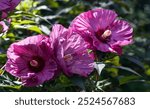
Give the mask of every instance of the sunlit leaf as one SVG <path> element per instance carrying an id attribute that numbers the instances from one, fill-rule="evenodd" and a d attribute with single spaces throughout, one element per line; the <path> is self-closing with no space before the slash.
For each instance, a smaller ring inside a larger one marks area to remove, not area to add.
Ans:
<path id="1" fill-rule="evenodd" d="M 124 76 L 119 78 L 119 85 L 121 85 L 134 81 L 132 80 L 136 80 L 140 77 L 138 76 L 133 75 L 129 76 Z"/>
<path id="2" fill-rule="evenodd" d="M 0 75 L 2 75 L 4 71 L 1 69 L 0 70 Z"/>
<path id="3" fill-rule="evenodd" d="M 100 90 L 104 91 L 103 88 L 108 86 L 111 85 L 111 81 L 110 83 L 107 79 L 99 81 L 98 81 L 96 85 L 96 87 Z"/>
<path id="4" fill-rule="evenodd" d="M 19 29 L 25 29 L 37 32 L 38 33 L 42 33 L 42 32 L 38 26 L 34 25 L 14 25 L 14 28 Z"/>
<path id="5" fill-rule="evenodd" d="M 43 25 L 40 26 L 42 31 L 43 32 L 48 35 L 50 34 L 50 29 L 47 27 Z"/>
<path id="6" fill-rule="evenodd" d="M 0 87 L 12 89 L 17 89 L 18 91 L 21 87 L 22 86 L 12 85 L 4 85 L 0 84 Z"/>
<path id="7" fill-rule="evenodd" d="M 116 68 L 130 72 L 136 75 L 141 76 L 140 74 L 130 68 L 121 66 L 114 66 L 112 67 Z"/>
<path id="8" fill-rule="evenodd" d="M 38 7 L 35 9 L 40 10 L 44 10 L 53 11 L 49 8 L 47 7 L 49 6 L 43 5 Z"/>

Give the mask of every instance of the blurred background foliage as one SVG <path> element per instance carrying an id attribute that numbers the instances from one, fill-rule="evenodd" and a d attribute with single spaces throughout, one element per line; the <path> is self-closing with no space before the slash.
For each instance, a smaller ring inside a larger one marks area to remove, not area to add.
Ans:
<path id="1" fill-rule="evenodd" d="M 0 68 L 2 68 L 7 60 L 6 53 L 7 49 L 11 43 L 25 38 L 26 37 L 38 34 L 49 34 L 53 24 L 58 23 L 62 24 L 66 27 L 68 27 L 70 23 L 76 16 L 82 12 L 92 9 L 97 8 L 102 8 L 115 10 L 118 13 L 119 19 L 124 19 L 131 23 L 134 29 L 134 44 L 124 47 L 124 52 L 122 56 L 118 56 L 110 54 L 99 53 L 101 62 L 105 63 L 105 67 L 102 71 L 104 64 L 98 62 L 97 66 L 100 68 L 98 73 L 92 73 L 89 78 L 73 77 L 69 78 L 63 75 L 58 78 L 54 80 L 37 87 L 29 88 L 21 86 L 17 79 L 11 76 L 6 72 L 2 69 L 0 69 L 0 91 L 114 91 L 150 91 L 150 0 L 23 0 L 14 12 L 10 13 L 9 18 L 11 18 L 11 24 L 8 26 L 10 27 L 8 32 L 0 36 Z"/>

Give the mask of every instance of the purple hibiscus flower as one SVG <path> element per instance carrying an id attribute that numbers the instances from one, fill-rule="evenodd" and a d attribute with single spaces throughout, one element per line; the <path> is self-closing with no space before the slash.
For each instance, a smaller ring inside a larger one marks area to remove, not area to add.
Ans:
<path id="1" fill-rule="evenodd" d="M 85 12 L 82 13 L 73 20 L 70 26 L 70 27 L 74 29 L 74 31 L 81 35 L 90 45 L 89 47 L 94 50 L 99 50 L 103 52 L 112 52 L 120 54 L 122 53 L 122 46 L 124 46 L 132 43 L 132 40 L 133 30 L 129 23 L 123 20 L 121 20 L 117 19 L 117 14 L 113 11 L 105 9 L 96 9 L 92 10 Z"/>
<path id="2" fill-rule="evenodd" d="M 15 9 L 15 7 L 22 1 L 20 0 L 0 0 L 0 10 L 1 14 L 0 12 L 1 16 L 2 19 L 7 17 L 7 13 Z"/>
<path id="3" fill-rule="evenodd" d="M 52 47 L 54 51 L 54 55 L 56 56 L 56 60 L 58 63 L 60 67 L 67 76 L 71 76 L 75 74 L 78 75 L 86 77 L 92 72 L 93 68 L 93 59 L 91 58 L 90 57 L 87 50 L 87 44 L 79 34 L 74 33 L 70 30 L 69 30 L 58 24 L 57 24 L 53 26 L 52 31 L 50 35 L 50 41 L 52 45 Z"/>
<path id="4" fill-rule="evenodd" d="M 57 65 L 55 61 L 51 58 L 52 51 L 50 47 L 49 38 L 46 36 L 42 35 L 38 35 L 36 36 L 32 36 L 18 42 L 12 44 L 9 48 L 7 52 L 8 61 L 7 61 L 5 69 L 8 72 L 14 76 L 20 78 L 24 86 L 34 86 L 39 85 L 48 80 L 51 80 L 55 76 L 57 68 Z"/>

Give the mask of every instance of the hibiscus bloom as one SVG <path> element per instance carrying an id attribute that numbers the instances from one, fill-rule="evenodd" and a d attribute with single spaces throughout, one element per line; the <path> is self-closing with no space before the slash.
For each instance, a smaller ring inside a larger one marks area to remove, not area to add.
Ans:
<path id="1" fill-rule="evenodd" d="M 15 7 L 22 1 L 20 0 L 0 0 L 0 11 L 1 17 L 2 19 L 7 17 L 7 13 L 15 9 Z"/>
<path id="2" fill-rule="evenodd" d="M 74 29 L 74 31 L 81 35 L 90 45 L 90 48 L 94 50 L 99 50 L 103 52 L 111 52 L 121 54 L 122 52 L 122 46 L 124 46 L 132 43 L 132 40 L 133 30 L 129 23 L 123 20 L 121 20 L 117 19 L 117 14 L 113 11 L 105 9 L 95 9 L 93 10 L 92 10 L 85 12 L 82 13 L 73 20 L 70 27 Z"/>
<path id="3" fill-rule="evenodd" d="M 54 55 L 56 56 L 56 60 L 60 67 L 67 76 L 71 76 L 75 74 L 78 75 L 86 77 L 92 72 L 93 68 L 93 59 L 91 58 L 90 57 L 87 50 L 87 44 L 79 34 L 74 33 L 70 30 L 69 30 L 58 24 L 57 24 L 53 26 L 52 31 L 50 35 L 50 41 L 52 45 L 52 47 L 54 51 Z"/>
<path id="4" fill-rule="evenodd" d="M 38 35 L 36 36 L 32 36 L 18 42 L 12 44 L 9 48 L 7 52 L 8 61 L 7 61 L 5 69 L 8 72 L 14 76 L 20 78 L 24 86 L 34 86 L 39 85 L 48 80 L 52 80 L 56 73 L 57 67 L 56 63 L 51 56 L 52 52 L 50 46 L 49 42 L 48 44 L 49 38 L 46 36 L 42 35 Z"/>

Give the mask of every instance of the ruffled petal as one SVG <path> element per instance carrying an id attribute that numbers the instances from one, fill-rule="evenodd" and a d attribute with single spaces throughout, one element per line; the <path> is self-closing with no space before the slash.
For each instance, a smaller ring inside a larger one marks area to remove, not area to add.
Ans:
<path id="1" fill-rule="evenodd" d="M 56 26 L 55 24 L 50 35 L 50 41 L 53 47 L 52 47 L 54 51 L 56 56 L 55 55 L 58 64 L 63 71 L 67 76 L 72 76 L 73 74 L 77 74 L 81 76 L 86 76 L 91 73 L 91 72 L 93 69 L 94 68 L 89 65 L 93 63 L 92 57 L 88 56 L 87 49 L 88 44 L 86 43 L 82 37 L 78 34 L 73 32 L 71 28 L 70 29 L 66 29 L 62 26 L 57 24 Z M 83 64 L 85 65 L 80 65 Z M 84 54 L 86 55 L 83 55 Z"/>
<path id="2" fill-rule="evenodd" d="M 14 61 L 15 60 L 8 59 L 6 63 L 5 70 L 14 76 L 18 77 L 27 75 L 27 72 L 29 72 L 28 65 L 27 67 L 27 62 L 24 60 L 20 58 L 16 58 L 18 59 Z"/>
<path id="3" fill-rule="evenodd" d="M 22 79 L 21 80 L 25 86 L 34 86 L 39 85 L 48 80 L 53 79 L 54 76 L 57 70 L 57 66 L 55 61 L 54 63 L 54 59 L 51 56 L 52 52 L 49 41 L 49 38 L 43 35 L 39 35 L 35 36 L 32 36 L 18 42 L 12 44 L 9 48 L 7 52 L 8 61 L 7 61 L 5 70 L 7 71 L 14 76 L 15 76 Z M 32 61 L 38 62 L 36 66 L 32 65 Z"/>
<path id="4" fill-rule="evenodd" d="M 112 33 L 111 38 L 109 44 L 113 46 L 113 45 L 124 46 L 132 43 L 133 29 L 129 23 L 123 20 L 117 20 L 111 25 L 111 29 Z"/>
<path id="5" fill-rule="evenodd" d="M 97 39 L 96 32 L 99 31 L 103 31 L 108 28 L 109 28 L 109 27 L 115 20 L 117 16 L 117 14 L 113 11 L 105 9 L 95 9 L 93 10 L 92 10 L 85 12 L 82 13 L 74 19 L 70 26 L 73 30 L 74 31 L 81 35 L 84 39 L 84 40 L 88 42 L 89 44 L 88 48 L 93 49 L 93 50 L 97 49 L 103 51 L 109 51 L 107 50 L 106 50 L 106 46 L 110 46 L 106 44 L 103 45 L 105 45 L 104 49 L 100 44 L 101 44 L 101 41 L 97 41 Z M 95 42 L 99 42 L 99 44 L 94 44 Z M 110 49 L 110 48 L 111 47 L 107 48 Z M 100 49 L 101 48 L 103 49 Z"/>
<path id="6" fill-rule="evenodd" d="M 88 43 L 86 43 L 82 37 L 78 34 L 77 33 L 74 33 L 70 34 L 67 38 L 65 42 L 64 40 L 63 46 L 65 53 L 65 54 L 80 53 L 81 52 L 82 53 L 87 50 L 88 45 L 89 47 Z"/>
<path id="7" fill-rule="evenodd" d="M 63 59 L 64 55 L 64 49 L 62 44 L 64 41 L 64 37 L 67 37 L 68 31 L 68 30 L 61 25 L 59 24 L 55 24 L 52 29 L 52 31 L 50 35 L 50 39 L 51 47 L 54 53 L 54 58 L 55 58 L 57 62 L 60 67 L 61 70 L 62 68 L 65 73 L 67 69 L 65 63 Z"/>
<path id="8" fill-rule="evenodd" d="M 41 84 L 44 82 L 41 80 L 39 80 L 38 76 L 36 74 L 32 73 L 28 73 L 28 75 L 27 76 L 23 76 L 21 77 L 21 81 L 23 85 L 29 87 L 33 87 Z"/>
<path id="9" fill-rule="evenodd" d="M 17 5 L 22 1 L 20 0 L 11 0 L 10 5 L 11 3 L 10 11 L 14 10 Z"/>
<path id="10" fill-rule="evenodd" d="M 0 3 L 0 11 L 6 10 L 6 9 L 10 8 L 9 1 L 10 0 L 1 0 Z"/>
<path id="11" fill-rule="evenodd" d="M 81 13 L 80 15 L 75 18 L 71 24 L 71 27 L 77 32 L 80 34 L 85 34 L 83 35 L 92 34 L 92 35 L 100 29 L 104 30 L 105 29 L 116 19 L 117 15 L 114 11 L 103 9 L 93 9 L 95 10 L 91 10 L 86 12 Z M 89 33 L 92 32 L 94 33 Z"/>
<path id="12" fill-rule="evenodd" d="M 72 58 L 74 59 L 69 62 L 66 62 L 67 68 L 68 68 L 68 72 L 73 75 L 74 74 L 80 75 L 81 76 L 86 77 L 92 72 L 94 67 L 93 60 L 87 53 L 83 54 L 77 55 Z"/>
<path id="13" fill-rule="evenodd" d="M 44 81 L 47 81 L 53 79 L 54 76 L 58 74 L 55 73 L 59 73 L 55 71 L 57 71 L 57 63 L 54 61 L 50 59 L 48 61 L 47 59 L 44 70 L 39 73 L 38 75 L 39 79 L 42 79 L 43 77 Z"/>

